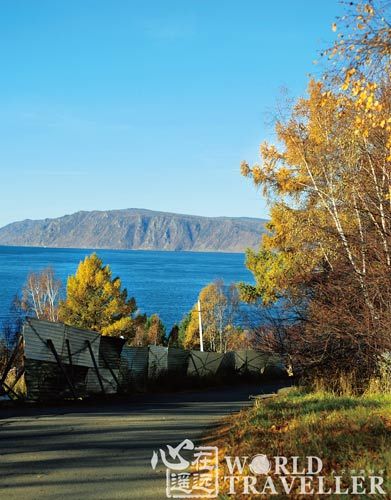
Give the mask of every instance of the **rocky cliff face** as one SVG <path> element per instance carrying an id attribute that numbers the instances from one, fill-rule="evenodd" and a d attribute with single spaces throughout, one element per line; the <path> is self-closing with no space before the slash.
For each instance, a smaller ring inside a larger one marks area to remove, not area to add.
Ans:
<path id="1" fill-rule="evenodd" d="M 123 210 L 81 212 L 53 219 L 35 220 L 28 220 L 12 223 L 0 229 L 0 245 L 114 249 L 131 249 L 154 250 L 243 252 L 247 247 L 255 248 L 259 246 L 261 234 L 264 229 L 265 220 L 248 218 L 204 217 L 158 212 L 140 209 L 127 209 Z"/>

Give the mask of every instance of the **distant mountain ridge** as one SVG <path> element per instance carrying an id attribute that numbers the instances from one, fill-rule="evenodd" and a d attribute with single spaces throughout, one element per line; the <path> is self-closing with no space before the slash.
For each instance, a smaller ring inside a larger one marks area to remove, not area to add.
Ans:
<path id="1" fill-rule="evenodd" d="M 242 252 L 247 248 L 258 248 L 266 220 L 242 217 L 205 217 L 131 208 L 127 209 L 102 211 L 82 211 L 56 218 L 39 220 L 26 220 L 12 223 L 0 228 L 0 245 L 11 246 L 22 246 L 68 248 L 124 249 L 145 250 L 237 252 Z"/>

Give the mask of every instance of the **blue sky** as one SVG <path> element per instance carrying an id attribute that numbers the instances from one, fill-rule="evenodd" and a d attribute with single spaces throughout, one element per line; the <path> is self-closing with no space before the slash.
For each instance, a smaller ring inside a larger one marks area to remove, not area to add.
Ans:
<path id="1" fill-rule="evenodd" d="M 202 215 L 267 216 L 267 208 L 260 194 L 238 173 L 241 160 L 256 161 L 260 142 L 273 136 L 269 118 L 285 86 L 293 96 L 305 91 L 309 73 L 320 71 L 312 63 L 333 38 L 331 24 L 342 9 L 337 0 L 139 0 L 1 0 L 0 5 L 0 170 L 1 177 L 0 226 L 19 219 L 54 217 L 81 210 L 135 207 Z"/>

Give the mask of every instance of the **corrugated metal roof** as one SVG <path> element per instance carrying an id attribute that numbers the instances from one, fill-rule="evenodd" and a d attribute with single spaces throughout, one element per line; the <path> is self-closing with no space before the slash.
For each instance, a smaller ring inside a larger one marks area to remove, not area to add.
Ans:
<path id="1" fill-rule="evenodd" d="M 117 386 L 116 382 L 109 369 L 99 368 L 99 372 L 103 385 L 105 394 L 112 394 L 117 393 Z M 98 377 L 96 372 L 94 368 L 89 368 L 88 371 L 86 387 L 87 387 L 87 392 L 93 394 L 98 394 L 102 392 Z M 118 378 L 119 374 L 119 370 L 113 370 L 113 372 Z"/>
<path id="2" fill-rule="evenodd" d="M 51 340 L 62 362 L 66 365 L 70 363 L 66 341 L 69 340 L 72 361 L 72 365 L 77 366 L 81 366 L 94 367 L 93 362 L 89 351 L 86 345 L 86 341 L 90 342 L 93 353 L 97 361 L 99 356 L 100 334 L 98 333 L 68 326 L 61 323 L 55 323 L 42 320 L 32 319 L 28 319 L 24 325 L 23 329 L 24 345 L 24 356 L 29 359 L 52 362 L 56 362 L 55 356 L 47 345 L 47 340 Z"/>
<path id="3" fill-rule="evenodd" d="M 121 360 L 121 352 L 123 348 L 124 344 L 126 340 L 121 338 L 105 336 L 101 336 L 100 340 L 99 353 L 99 366 L 103 368 L 107 368 L 106 362 L 114 369 L 119 369 Z"/>
<path id="4" fill-rule="evenodd" d="M 58 354 L 61 355 L 63 347 L 65 325 L 58 323 L 54 323 L 46 321 L 33 319 L 29 319 L 23 326 L 24 348 L 24 356 L 28 359 L 52 362 L 56 362 L 54 355 L 48 347 L 46 343 L 48 339 L 51 339 Z"/>
<path id="5" fill-rule="evenodd" d="M 182 349 L 176 348 L 168 348 L 167 353 L 167 369 L 169 373 L 174 373 L 186 375 L 188 367 L 190 352 Z"/>
<path id="6" fill-rule="evenodd" d="M 224 375 L 247 373 L 261 374 L 268 370 L 273 375 L 279 376 L 283 370 L 280 357 L 249 350 L 240 350 L 223 354 L 212 352 L 188 351 L 160 346 L 138 347 L 123 346 L 125 340 L 112 337 L 101 337 L 98 333 L 41 320 L 29 319 L 23 327 L 25 367 L 25 378 L 29 399 L 50 399 L 69 396 L 74 393 L 81 396 L 87 393 L 101 393 L 101 388 L 87 344 L 89 340 L 105 389 L 106 393 L 118 392 L 116 377 L 124 390 L 132 390 L 136 387 L 145 388 L 147 379 L 154 379 L 167 373 L 195 376 Z M 48 338 L 51 340 L 60 358 L 62 367 L 57 364 L 55 356 L 47 345 Z M 68 343 L 71 352 L 72 366 L 69 362 Z"/>
<path id="7" fill-rule="evenodd" d="M 24 374 L 27 392 L 27 399 L 32 400 L 54 400 L 73 396 L 65 377 L 57 363 L 38 360 L 25 359 L 25 374 Z M 87 368 L 76 366 L 72 368 L 66 367 L 67 372 L 72 381 L 78 396 L 82 396 L 86 395 L 86 384 Z"/>
<path id="8" fill-rule="evenodd" d="M 246 373 L 256 373 L 261 374 L 263 373 L 268 362 L 268 355 L 266 354 L 251 350 L 240 350 L 235 352 L 235 367 L 236 371 Z"/>
<path id="9" fill-rule="evenodd" d="M 224 358 L 224 354 L 212 352 L 191 351 L 188 365 L 188 369 L 187 373 L 191 376 L 198 376 L 202 377 L 216 374 Z"/>
<path id="10" fill-rule="evenodd" d="M 163 373 L 167 371 L 168 365 L 168 347 L 150 345 L 148 348 L 149 352 L 148 367 L 148 377 L 153 379 L 157 377 Z"/>
<path id="11" fill-rule="evenodd" d="M 217 370 L 217 373 L 221 375 L 230 374 L 234 373 L 235 369 L 235 356 L 234 352 L 230 351 L 225 353 Z"/>
<path id="12" fill-rule="evenodd" d="M 134 378 L 142 378 L 147 376 L 148 370 L 148 347 L 134 347 L 124 346 L 121 353 L 121 371 L 129 372 L 129 377 Z"/>
<path id="13" fill-rule="evenodd" d="M 64 362 L 69 363 L 68 353 L 65 341 L 67 338 L 70 344 L 72 363 L 74 365 L 92 367 L 94 366 L 90 353 L 86 345 L 87 340 L 90 342 L 91 348 L 97 363 L 99 358 L 99 349 L 101 337 L 99 333 L 73 327 L 67 326 L 66 325 L 64 333 L 64 342 L 61 357 Z"/>

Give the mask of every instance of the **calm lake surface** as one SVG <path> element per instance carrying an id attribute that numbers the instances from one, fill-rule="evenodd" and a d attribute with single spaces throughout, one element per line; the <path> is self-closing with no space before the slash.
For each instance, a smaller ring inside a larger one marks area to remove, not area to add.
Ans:
<path id="1" fill-rule="evenodd" d="M 185 313 L 189 311 L 195 302 L 202 287 L 213 280 L 221 278 L 227 283 L 242 281 L 253 282 L 252 274 L 244 267 L 244 254 L 176 252 L 136 251 L 97 250 L 98 255 L 112 268 L 113 275 L 121 278 L 123 287 L 127 288 L 129 295 L 135 297 L 140 311 L 149 314 L 158 313 L 169 330 L 174 323 L 180 321 Z M 29 272 L 41 270 L 46 267 L 51 266 L 65 287 L 67 277 L 75 272 L 80 261 L 94 250 L 15 247 L 0 247 L 0 322 L 8 317 L 12 299 L 21 289 Z"/>

